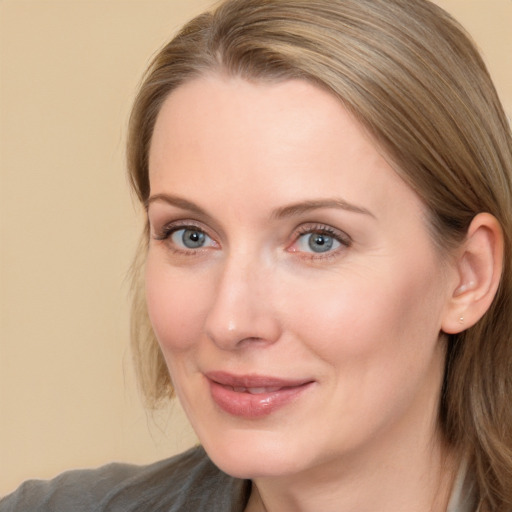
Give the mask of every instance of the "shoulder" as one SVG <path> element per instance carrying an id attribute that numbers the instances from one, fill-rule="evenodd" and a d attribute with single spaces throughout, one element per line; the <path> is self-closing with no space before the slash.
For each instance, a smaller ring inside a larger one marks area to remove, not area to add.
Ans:
<path id="1" fill-rule="evenodd" d="M 146 466 L 139 466 L 123 464 L 110 464 L 95 470 L 79 470 L 67 472 L 50 481 L 28 481 L 12 494 L 0 501 L 0 512 L 19 512 L 29 510 L 35 512 L 93 512 L 128 512 L 138 510 L 176 512 L 195 511 L 228 511 L 237 512 L 243 510 L 248 492 L 248 482 L 230 477 L 218 469 L 210 460 L 202 448 L 198 447 L 172 458 Z"/>

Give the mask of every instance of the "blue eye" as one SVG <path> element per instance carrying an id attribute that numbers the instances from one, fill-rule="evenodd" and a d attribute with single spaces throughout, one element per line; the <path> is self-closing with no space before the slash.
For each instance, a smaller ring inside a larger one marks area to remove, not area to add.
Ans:
<path id="1" fill-rule="evenodd" d="M 297 241 L 298 250 L 306 252 L 325 253 L 336 249 L 341 246 L 341 243 L 334 237 L 328 234 L 320 232 L 311 232 L 300 236 Z"/>
<path id="2" fill-rule="evenodd" d="M 175 231 L 171 234 L 171 239 L 174 244 L 179 247 L 183 247 L 187 249 L 198 249 L 207 246 L 213 245 L 213 240 L 201 230 L 191 227 L 189 228 L 185 228 L 179 229 Z"/>

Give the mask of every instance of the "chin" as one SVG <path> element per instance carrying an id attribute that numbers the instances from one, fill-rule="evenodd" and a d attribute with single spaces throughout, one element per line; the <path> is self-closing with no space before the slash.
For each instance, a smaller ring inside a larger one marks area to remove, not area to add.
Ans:
<path id="1" fill-rule="evenodd" d="M 298 465 L 303 461 L 300 452 L 290 445 L 270 432 L 266 431 L 261 432 L 255 431 L 249 433 L 245 432 L 237 432 L 227 436 L 224 442 L 219 442 L 219 438 L 202 442 L 203 446 L 214 464 L 226 473 L 236 478 L 251 479 L 262 477 L 271 477 L 282 476 L 297 472 L 299 469 Z"/>

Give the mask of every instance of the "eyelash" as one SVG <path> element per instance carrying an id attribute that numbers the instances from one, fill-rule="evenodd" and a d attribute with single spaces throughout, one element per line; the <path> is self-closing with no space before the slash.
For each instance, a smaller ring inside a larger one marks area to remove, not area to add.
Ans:
<path id="1" fill-rule="evenodd" d="M 170 224 L 166 224 L 152 236 L 156 240 L 162 241 L 167 239 L 175 232 L 182 229 L 189 229 L 204 232 L 204 230 L 199 226 L 191 223 L 181 224 L 177 224 L 174 223 Z"/>
<path id="2" fill-rule="evenodd" d="M 336 257 L 341 250 L 346 249 L 352 245 L 352 240 L 349 235 L 328 225 L 320 224 L 304 224 L 298 228 L 294 234 L 292 245 L 296 244 L 303 235 L 314 234 L 325 235 L 333 239 L 340 244 L 340 247 L 327 251 L 324 253 L 319 253 L 300 251 L 290 251 L 300 253 L 302 258 L 313 260 L 330 259 Z"/>
<path id="3" fill-rule="evenodd" d="M 205 235 L 214 241 L 214 238 L 209 236 L 205 230 L 200 226 L 191 222 L 184 223 L 172 223 L 164 225 L 158 232 L 153 235 L 154 240 L 165 242 L 169 240 L 172 236 L 172 235 L 181 230 L 187 230 L 196 231 Z M 168 244 L 173 252 L 182 255 L 192 256 L 205 249 L 202 247 L 196 249 L 188 248 L 182 248 L 171 242 Z"/>
<path id="4" fill-rule="evenodd" d="M 352 245 L 352 239 L 345 233 L 323 224 L 304 224 L 296 229 L 293 235 L 293 241 L 287 247 L 289 252 L 296 253 L 300 253 L 302 258 L 313 260 L 327 259 L 335 257 L 340 251 L 349 247 Z M 325 235 L 333 239 L 340 244 L 340 247 L 322 253 L 318 253 L 295 250 L 290 250 L 289 248 L 297 243 L 301 237 L 310 234 L 314 234 Z M 215 240 L 200 225 L 189 222 L 184 223 L 172 223 L 164 225 L 160 230 L 153 235 L 153 238 L 158 241 L 165 241 L 170 239 L 173 234 L 181 230 L 190 230 L 202 233 L 212 240 Z M 195 249 L 190 248 L 186 249 L 177 246 L 170 242 L 171 250 L 176 253 L 192 256 L 206 249 L 202 247 Z"/>

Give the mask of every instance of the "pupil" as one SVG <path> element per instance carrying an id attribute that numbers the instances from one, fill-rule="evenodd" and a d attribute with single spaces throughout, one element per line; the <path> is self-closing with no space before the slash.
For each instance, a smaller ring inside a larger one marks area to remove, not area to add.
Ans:
<path id="1" fill-rule="evenodd" d="M 201 247 L 204 243 L 205 238 L 205 234 L 199 231 L 191 230 L 184 230 L 182 238 L 183 243 L 186 247 L 191 248 L 196 248 Z"/>
<path id="2" fill-rule="evenodd" d="M 315 252 L 325 252 L 331 249 L 333 244 L 333 238 L 329 236 L 321 234 L 315 234 L 309 237 L 309 245 L 311 249 Z"/>

